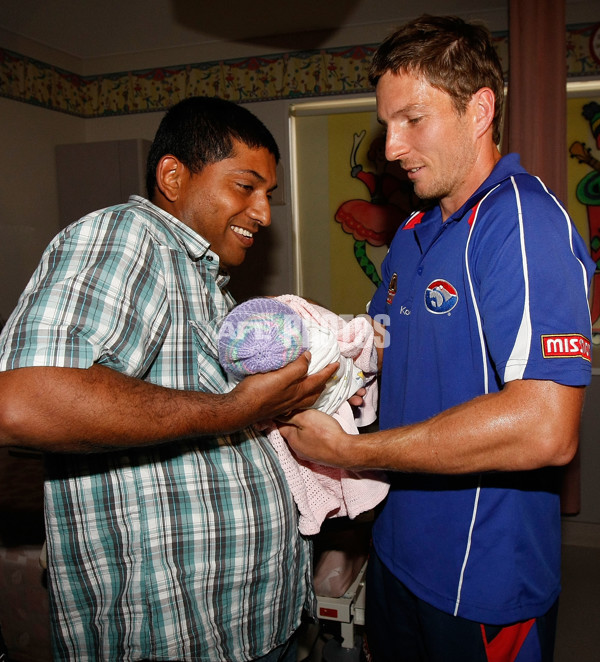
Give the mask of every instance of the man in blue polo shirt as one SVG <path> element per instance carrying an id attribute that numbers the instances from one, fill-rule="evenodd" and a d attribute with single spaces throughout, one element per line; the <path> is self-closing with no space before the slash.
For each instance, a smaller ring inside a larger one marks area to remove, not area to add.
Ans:
<path id="1" fill-rule="evenodd" d="M 387 130 L 386 157 L 401 162 L 419 197 L 431 203 L 426 210 L 413 214 L 397 232 L 382 267 L 382 283 L 369 306 L 370 315 L 385 327 L 379 432 L 351 439 L 319 412 L 304 412 L 292 418 L 284 433 L 299 452 L 325 463 L 354 468 L 383 468 L 394 472 L 391 493 L 375 524 L 367 587 L 367 640 L 372 659 L 379 661 L 493 662 L 552 660 L 557 601 L 560 590 L 560 527 L 558 471 L 576 452 L 584 389 L 591 377 L 588 287 L 594 265 L 562 205 L 540 180 L 524 171 L 514 153 L 501 158 L 498 148 L 504 86 L 501 67 L 486 30 L 452 17 L 423 17 L 402 27 L 379 47 L 371 66 L 371 81 L 376 87 L 378 117 Z"/>

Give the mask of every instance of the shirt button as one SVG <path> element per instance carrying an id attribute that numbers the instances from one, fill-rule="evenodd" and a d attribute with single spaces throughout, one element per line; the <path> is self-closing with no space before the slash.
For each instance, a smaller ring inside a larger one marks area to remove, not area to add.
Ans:
<path id="1" fill-rule="evenodd" d="M 213 257 L 211 255 L 207 255 L 206 258 L 207 261 L 211 262 L 213 261 Z"/>
<path id="2" fill-rule="evenodd" d="M 421 266 L 417 269 L 418 275 L 422 275 L 423 271 L 423 267 Z"/>

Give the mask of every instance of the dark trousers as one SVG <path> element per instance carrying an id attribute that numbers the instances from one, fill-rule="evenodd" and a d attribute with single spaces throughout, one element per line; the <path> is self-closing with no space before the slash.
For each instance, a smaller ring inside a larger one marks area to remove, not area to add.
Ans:
<path id="1" fill-rule="evenodd" d="M 366 641 L 367 655 L 374 662 L 552 662 L 556 627 L 558 602 L 544 616 L 530 621 L 502 626 L 494 626 L 473 622 L 441 611 L 418 598 L 397 579 L 371 549 L 367 571 L 366 586 Z"/>

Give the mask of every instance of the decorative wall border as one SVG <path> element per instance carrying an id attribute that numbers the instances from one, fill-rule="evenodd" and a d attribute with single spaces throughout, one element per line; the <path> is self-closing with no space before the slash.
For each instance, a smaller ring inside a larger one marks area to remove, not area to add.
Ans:
<path id="1" fill-rule="evenodd" d="M 182 99 L 194 95 L 216 95 L 241 103 L 261 101 L 365 93 L 373 91 L 367 79 L 368 66 L 376 45 L 370 44 L 218 61 L 90 76 L 82 76 L 0 47 L 0 96 L 83 118 L 92 118 L 161 111 Z M 593 36 L 598 34 L 598 23 L 567 28 L 567 69 L 569 77 L 600 77 L 600 60 L 596 58 L 592 49 Z M 506 72 L 508 68 L 508 34 L 494 34 L 494 41 Z"/>

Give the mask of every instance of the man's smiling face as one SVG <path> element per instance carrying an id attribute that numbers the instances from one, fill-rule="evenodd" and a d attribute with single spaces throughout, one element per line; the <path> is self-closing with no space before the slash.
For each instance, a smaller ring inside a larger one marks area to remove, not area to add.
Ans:
<path id="1" fill-rule="evenodd" d="M 209 242 L 213 251 L 219 256 L 221 266 L 226 269 L 240 265 L 245 258 L 246 252 L 253 244 L 253 236 L 259 228 L 270 226 L 271 220 L 270 197 L 277 184 L 276 175 L 276 161 L 274 155 L 265 148 L 251 148 L 239 141 L 234 141 L 234 150 L 232 156 L 204 167 L 200 172 L 195 174 L 185 169 L 179 184 L 179 194 L 172 213 L 183 222 Z"/>

